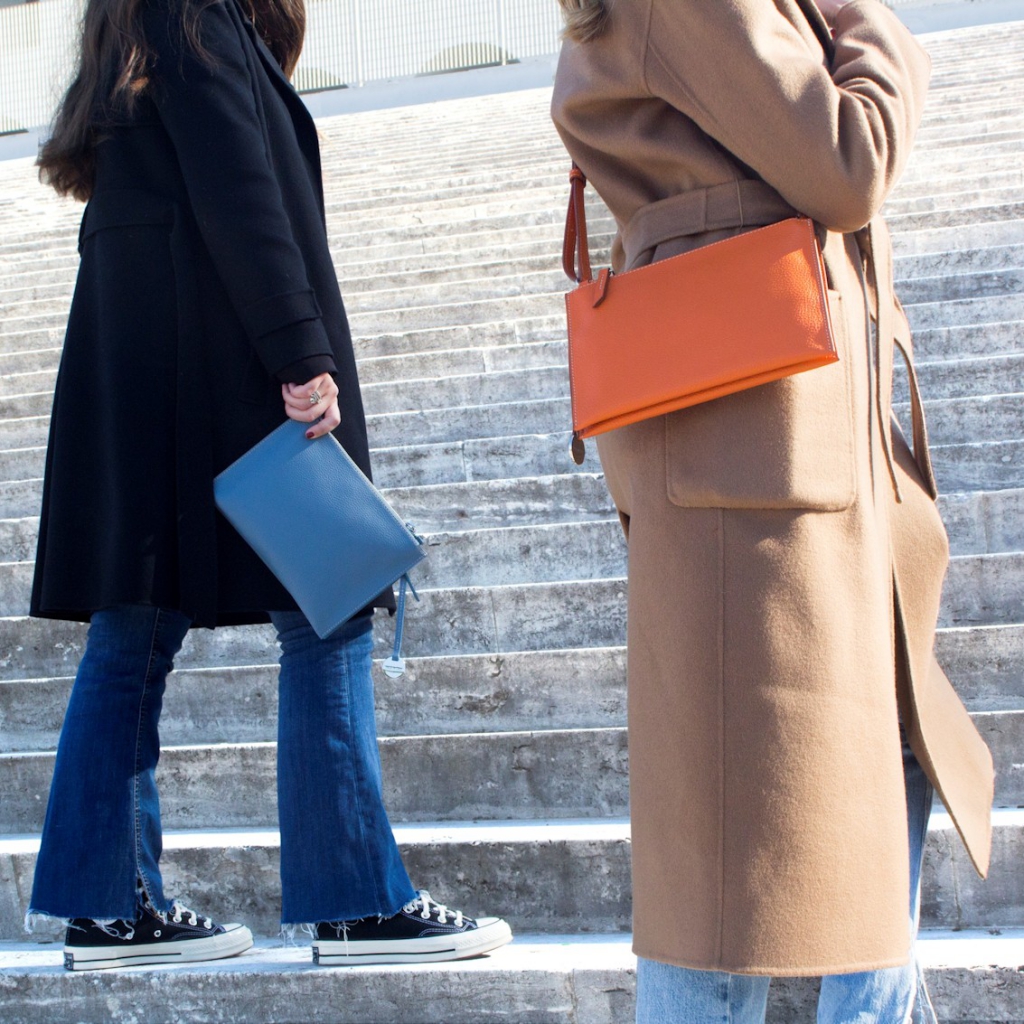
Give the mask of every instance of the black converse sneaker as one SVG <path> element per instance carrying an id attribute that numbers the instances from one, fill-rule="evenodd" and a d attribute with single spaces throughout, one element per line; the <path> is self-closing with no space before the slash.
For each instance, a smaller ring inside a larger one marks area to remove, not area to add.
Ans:
<path id="1" fill-rule="evenodd" d="M 385 918 L 373 917 L 344 922 L 322 922 L 316 925 L 312 950 L 314 963 L 324 965 L 340 965 L 432 962 L 462 959 L 489 952 L 512 941 L 512 934 L 507 922 L 497 918 L 470 919 L 459 911 L 451 911 L 433 901 L 428 892 L 421 890 L 417 898 L 405 905 L 397 915 Z"/>
<path id="2" fill-rule="evenodd" d="M 90 919 L 72 919 L 66 933 L 64 952 L 64 968 L 77 971 L 150 964 L 168 964 L 211 960 L 237 955 L 253 946 L 251 930 L 239 924 L 219 925 L 174 901 L 170 911 L 163 916 L 144 906 L 135 921 L 118 920 L 108 924 L 100 924 Z"/>

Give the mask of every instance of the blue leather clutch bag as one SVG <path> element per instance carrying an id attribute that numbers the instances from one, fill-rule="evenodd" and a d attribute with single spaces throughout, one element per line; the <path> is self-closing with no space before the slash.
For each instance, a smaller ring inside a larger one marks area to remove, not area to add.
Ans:
<path id="1" fill-rule="evenodd" d="M 404 575 L 425 556 L 421 540 L 413 534 L 331 434 L 311 441 L 304 436 L 308 425 L 288 420 L 219 474 L 213 482 L 216 505 L 290 593 L 321 639 L 327 636 L 381 592 Z"/>

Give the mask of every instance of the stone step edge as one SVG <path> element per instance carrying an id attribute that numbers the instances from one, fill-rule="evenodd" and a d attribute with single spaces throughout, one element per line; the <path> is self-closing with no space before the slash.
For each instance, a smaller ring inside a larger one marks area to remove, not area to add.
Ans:
<path id="1" fill-rule="evenodd" d="M 527 964 L 526 957 L 539 956 L 572 959 L 575 971 L 580 969 L 579 956 L 592 969 L 602 963 L 594 957 L 613 957 L 617 968 L 631 971 L 635 965 L 631 932 L 616 933 L 518 933 L 503 953 L 467 962 L 347 968 L 343 976 L 350 977 L 397 973 L 438 974 L 469 969 L 476 973 L 492 970 L 552 968 L 552 964 Z M 987 966 L 1019 969 L 1024 962 L 1024 928 L 979 929 L 971 928 L 958 931 L 947 929 L 923 929 L 918 933 L 917 956 L 926 968 Z M 302 939 L 257 937 L 251 953 L 218 961 L 182 966 L 184 973 L 245 973 L 258 962 L 261 974 L 276 964 L 283 970 L 289 965 L 310 962 L 309 950 Z M 10 972 L 25 968 L 36 969 L 52 965 L 55 941 L 27 939 L 22 941 L 0 941 L 0 970 L 10 977 Z M 151 972 L 130 971 L 113 974 L 92 974 L 92 978 L 137 977 L 149 980 Z"/>
<path id="2" fill-rule="evenodd" d="M 435 846 L 451 842 L 485 845 L 490 843 L 511 844 L 542 844 L 554 842 L 622 842 L 630 839 L 630 823 L 627 817 L 609 817 L 596 819 L 556 819 L 395 823 L 393 829 L 396 840 L 402 847 Z M 184 830 L 166 830 L 163 834 L 163 853 L 172 855 L 177 850 L 240 847 L 275 849 L 280 845 L 280 835 L 277 829 L 264 827 Z M 0 835 L 0 858 L 38 853 L 39 835 Z M 992 830 L 1024 828 L 1024 807 L 992 807 Z M 936 807 L 931 813 L 929 833 L 956 831 L 953 822 L 946 810 Z"/>
<path id="3" fill-rule="evenodd" d="M 524 742 L 539 735 L 608 736 L 624 733 L 627 727 L 624 723 L 602 726 L 571 726 L 565 725 L 531 728 L 489 728 L 471 731 L 382 734 L 378 738 L 387 744 L 405 740 L 424 741 L 441 741 L 478 740 L 489 737 L 500 737 L 504 740 L 521 738 Z M 277 740 L 263 740 L 221 741 L 208 743 L 160 744 L 161 753 L 188 754 L 218 752 L 228 754 L 236 750 L 269 750 L 278 748 Z M 998 710 L 986 709 L 971 712 L 972 717 L 982 720 L 1024 714 L 1024 694 L 1019 705 Z M 0 761 L 46 757 L 55 757 L 55 749 L 40 750 L 0 751 Z M 8 687 L 16 683 L 33 682 L 41 680 L 0 680 L 0 687 Z M 247 669 L 259 668 L 264 670 L 276 668 L 276 663 L 272 665 L 246 666 Z M 198 669 L 192 670 L 186 669 L 181 672 L 193 674 L 207 670 Z M 626 650 L 623 648 L 603 648 L 603 650 Z M 561 653 L 560 649 L 551 653 Z"/>
<path id="4" fill-rule="evenodd" d="M 417 415 L 425 413 L 440 420 L 446 418 L 446 414 L 460 413 L 469 415 L 480 414 L 513 407 L 565 404 L 571 396 L 567 393 L 558 396 L 456 405 L 373 413 L 368 413 L 366 417 L 368 423 L 375 423 L 406 415 Z M 1010 400 L 1017 401 L 1024 397 L 1024 385 L 1021 390 L 1014 392 L 996 392 L 989 394 L 925 399 L 925 411 L 945 405 L 980 405 L 997 400 Z M 3 417 L 0 422 L 6 425 L 34 423 L 50 419 L 49 414 L 33 414 L 25 416 Z M 506 439 L 511 436 L 537 436 L 541 431 L 528 435 L 489 435 L 479 438 L 470 437 L 448 438 L 423 443 L 428 444 L 462 443 L 475 440 L 491 440 L 499 436 Z M 19 397 L 40 399 L 47 398 L 53 392 L 45 391 Z M 894 409 L 899 413 L 899 407 L 909 405 L 905 402 L 894 402 Z M 384 446 L 391 450 L 406 446 Z M 999 441 L 1014 440 L 1018 438 L 1000 438 Z M 965 439 L 954 443 L 972 443 Z M 371 453 L 380 448 L 371 448 Z"/>
<path id="5" fill-rule="evenodd" d="M 527 379 L 531 376 L 547 371 L 567 371 L 565 359 L 554 362 L 518 367 L 486 368 L 430 375 L 392 377 L 385 381 L 368 381 L 361 384 L 361 389 L 371 393 L 400 386 L 439 385 L 476 379 L 491 381 Z M 1024 363 L 1024 352 L 1011 351 L 1001 353 L 967 354 L 952 360 L 914 359 L 918 373 L 934 367 L 956 367 L 966 375 L 995 364 L 1008 364 L 1011 369 L 1016 362 Z M 33 370 L 4 373 L 0 370 L 0 380 L 14 381 L 18 378 L 37 378 L 45 375 L 55 379 L 58 368 L 56 364 Z M 40 399 L 53 395 L 53 389 L 20 391 L 0 396 L 1 401 Z M 419 353 L 366 358 L 358 361 L 360 365 L 372 361 L 376 363 L 421 356 Z M 466 347 L 444 350 L 445 355 L 485 353 L 492 350 L 480 347 Z M 533 342 L 526 345 L 549 346 L 558 342 Z M 896 373 L 905 373 L 903 363 L 896 362 Z M 394 409 L 387 412 L 422 411 L 414 408 L 407 410 Z M 971 395 L 959 397 L 987 397 Z"/>
<path id="6" fill-rule="evenodd" d="M 372 281 L 382 276 L 414 278 L 423 273 L 439 274 L 449 271 L 478 272 L 476 276 L 457 280 L 478 281 L 520 277 L 524 270 L 512 268 L 512 260 L 493 256 L 480 258 L 493 251 L 494 246 L 481 245 L 464 251 L 457 249 L 415 255 L 425 266 L 398 270 L 385 270 L 383 274 L 345 275 L 341 277 L 342 292 L 348 297 L 370 295 L 405 288 L 407 284 L 354 290 L 353 282 Z M 36 281 L 40 270 L 22 270 L 15 274 L 0 278 L 0 305 L 33 301 L 32 297 L 17 297 L 15 293 L 30 292 L 38 288 L 71 290 L 77 276 L 78 256 L 63 268 L 47 268 L 42 272 L 54 278 L 59 274 L 66 276 L 40 284 Z M 898 273 L 900 265 L 923 260 L 933 260 L 970 253 L 1019 249 L 1024 242 L 1018 241 L 975 246 L 939 249 L 925 253 L 904 253 L 894 259 Z M 542 270 L 560 273 L 559 256 L 553 247 L 551 252 L 518 256 L 511 259 L 544 264 Z M 613 234 L 606 231 L 602 236 L 591 236 L 591 250 L 607 247 Z M 897 283 L 943 275 L 918 275 L 913 278 L 902 277 L 897 273 Z M 393 267 L 395 259 L 378 261 L 381 268 Z M 532 241 L 520 243 L 524 247 L 538 244 Z M 447 256 L 453 257 L 452 261 L 442 263 L 441 259 Z M 504 272 L 498 274 L 490 273 L 498 267 Z M 454 259 L 467 254 L 470 260 Z M 603 239 L 599 245 L 594 244 L 598 238 Z"/>
<path id="7" fill-rule="evenodd" d="M 507 951 L 485 959 L 435 964 L 380 966 L 370 968 L 350 967 L 344 976 L 363 976 L 394 972 L 432 974 L 468 969 L 476 972 L 508 968 L 512 959 L 541 952 L 544 956 L 583 956 L 588 967 L 595 966 L 594 957 L 610 954 L 628 970 L 635 965 L 631 933 L 517 933 Z M 972 929 L 925 929 L 919 931 L 917 956 L 926 968 L 965 966 L 1007 967 L 1019 970 L 1024 961 L 1024 928 Z M 245 972 L 257 959 L 262 972 L 277 962 L 283 969 L 287 964 L 309 962 L 309 951 L 301 939 L 256 937 L 252 954 L 201 964 L 188 964 L 183 971 L 211 973 Z M 56 943 L 51 939 L 35 940 L 27 938 L 22 941 L 0 940 L 0 969 L 9 977 L 12 969 L 50 967 Z M 150 972 L 133 971 L 129 974 L 94 974 L 90 977 L 151 977 Z"/>
<path id="8" fill-rule="evenodd" d="M 325 1024 L 379 1024 L 384 1008 L 393 1024 L 421 1024 L 426 1010 L 431 1020 L 536 1020 L 598 1024 L 621 1024 L 634 1014 L 636 961 L 630 933 L 545 935 L 522 933 L 511 944 L 485 957 L 437 964 L 351 967 L 342 970 L 312 966 L 309 944 L 262 939 L 243 955 L 209 963 L 71 974 L 63 970 L 59 943 L 0 942 L 0 969 L 7 980 L 6 1004 L 9 1022 L 42 1020 L 38 1010 L 49 1006 L 49 1020 L 80 1020 L 85 1012 L 127 999 L 134 1010 L 163 1021 L 191 1019 L 200 1005 L 206 1020 L 292 1021 L 297 1004 L 317 1003 L 317 1019 Z M 1024 929 L 1003 929 L 999 935 L 975 928 L 956 933 L 944 930 L 921 931 L 916 949 L 943 1020 L 998 1019 L 1013 1024 L 1024 1016 L 1006 1017 L 1010 1008 L 1022 1005 Z M 781 978 L 773 983 L 768 1020 L 788 1019 L 798 1006 L 802 1022 L 813 1004 L 813 980 Z"/>
<path id="9" fill-rule="evenodd" d="M 534 341 L 513 341 L 502 344 L 483 346 L 464 345 L 455 347 L 419 349 L 376 356 L 364 355 L 357 358 L 358 366 L 383 364 L 416 358 L 438 358 L 490 353 L 496 350 L 523 349 L 567 343 L 565 337 Z M 1024 353 L 1015 349 L 1006 351 L 977 354 L 969 353 L 949 358 L 915 358 L 915 365 L 919 368 L 977 363 L 1021 358 Z M 24 371 L 0 372 L 0 377 L 11 378 L 49 372 L 56 373 L 63 345 L 53 345 L 39 348 L 0 353 L 0 357 L 17 358 L 45 355 L 56 357 L 52 367 Z M 442 377 L 402 377 L 383 382 L 372 382 L 362 386 L 367 387 L 438 380 L 471 376 L 487 376 L 497 373 L 518 372 L 506 369 L 498 370 L 487 369 L 465 374 L 446 374 Z M 1008 328 L 1016 323 L 1024 333 L 1024 321 L 1002 320 L 967 326 L 973 330 L 982 331 L 987 327 Z M 564 369 L 566 365 L 564 360 L 547 366 L 528 368 L 530 372 L 539 369 Z M 554 319 L 549 317 L 526 317 L 511 321 L 527 323 Z M 919 335 L 937 331 L 958 329 L 958 327 L 925 329 L 914 333 Z M 360 339 L 363 344 L 371 343 L 372 338 Z M 502 324 L 508 321 L 492 321 L 491 324 Z M 902 363 L 897 361 L 897 368 L 902 367 Z"/>
<path id="10" fill-rule="evenodd" d="M 468 592 L 477 591 L 484 592 L 498 589 L 539 588 L 551 588 L 594 583 L 626 585 L 627 577 L 622 575 L 601 576 L 583 575 L 564 578 L 475 584 L 459 583 L 416 587 L 419 594 L 443 594 L 455 591 Z M 526 532 L 559 531 L 572 526 L 592 527 L 596 524 L 615 524 L 613 517 L 603 520 L 584 520 L 573 523 L 565 522 L 479 527 L 464 531 L 449 531 L 427 532 L 422 535 L 428 540 L 455 535 L 464 538 L 471 534 L 482 534 L 500 531 L 519 532 L 524 536 Z M 1015 549 L 1007 551 L 954 554 L 949 557 L 950 564 L 957 563 L 993 564 L 1004 561 L 1021 561 L 1024 551 Z M 4 561 L 0 558 L 0 568 L 8 571 L 33 566 L 36 560 Z M 997 623 L 1004 625 L 1020 625 L 1024 623 Z M 27 616 L 21 615 L 7 618 L 23 618 Z"/>

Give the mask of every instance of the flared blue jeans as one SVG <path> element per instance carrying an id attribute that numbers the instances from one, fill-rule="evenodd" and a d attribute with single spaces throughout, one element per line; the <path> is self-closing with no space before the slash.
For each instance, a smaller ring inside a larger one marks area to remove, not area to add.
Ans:
<path id="1" fill-rule="evenodd" d="M 143 897 L 161 912 L 169 909 L 159 865 L 163 842 L 155 771 L 160 756 L 159 722 L 166 679 L 191 623 L 181 612 L 129 604 L 94 613 L 60 736 L 29 912 L 62 918 L 133 919 Z M 383 802 L 371 672 L 371 613 L 358 615 L 322 641 L 299 612 L 271 612 L 280 645 L 277 784 L 281 841 L 282 923 L 297 924 L 394 914 L 415 896 L 392 833 Z"/>

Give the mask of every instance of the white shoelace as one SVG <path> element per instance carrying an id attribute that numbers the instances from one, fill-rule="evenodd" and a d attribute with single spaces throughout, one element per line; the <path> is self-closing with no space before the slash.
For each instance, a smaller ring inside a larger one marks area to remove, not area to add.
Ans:
<path id="1" fill-rule="evenodd" d="M 200 916 L 194 911 L 175 900 L 172 904 L 171 911 L 171 919 L 173 923 L 180 924 L 184 914 L 188 919 L 187 923 L 192 926 L 196 926 Z M 203 918 L 203 927 L 208 930 L 212 929 L 213 923 L 211 918 Z"/>
<path id="2" fill-rule="evenodd" d="M 404 906 L 403 911 L 407 913 L 420 912 L 420 917 L 426 920 L 430 919 L 431 915 L 435 914 L 441 924 L 446 924 L 448 916 L 451 916 L 456 927 L 463 927 L 463 915 L 461 911 L 451 911 L 445 906 L 439 904 L 432 900 L 428 891 L 419 889 L 417 898 Z"/>

